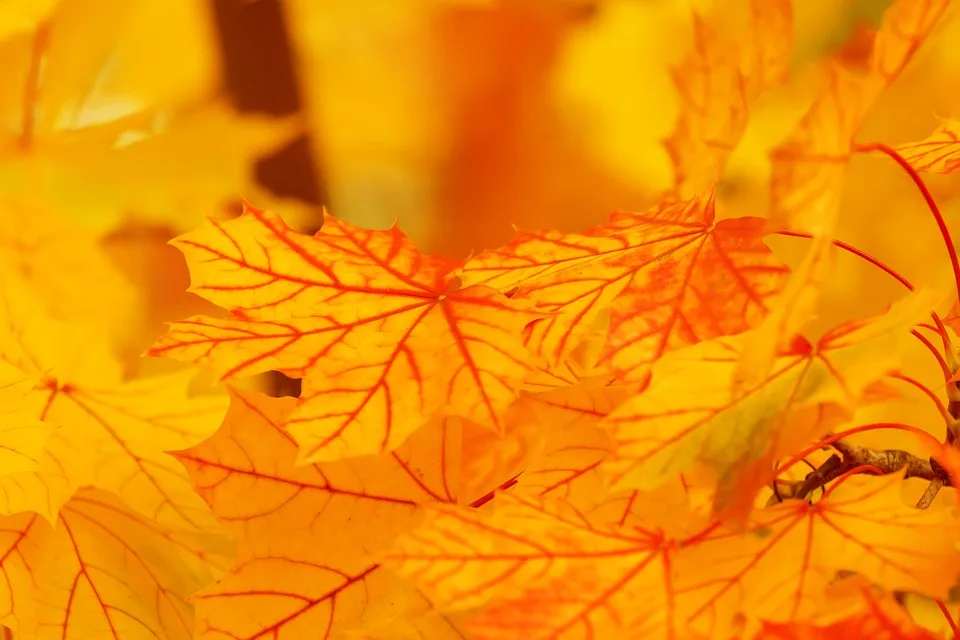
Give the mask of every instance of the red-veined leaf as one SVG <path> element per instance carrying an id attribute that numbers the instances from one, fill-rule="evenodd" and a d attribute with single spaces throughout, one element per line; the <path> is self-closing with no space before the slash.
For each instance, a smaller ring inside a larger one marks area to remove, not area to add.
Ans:
<path id="1" fill-rule="evenodd" d="M 763 242 L 763 220 L 756 218 L 728 219 L 716 223 L 713 193 L 682 203 L 664 203 L 644 213 L 615 213 L 605 224 L 576 235 L 553 232 L 524 232 L 502 248 L 467 261 L 460 273 L 465 284 L 484 283 L 504 291 L 517 289 L 513 299 L 534 301 L 539 309 L 551 313 L 549 317 L 532 322 L 525 332 L 530 347 L 557 365 L 572 352 L 605 307 L 612 305 L 607 345 L 600 363 L 613 366 L 629 379 L 642 378 L 642 368 L 670 350 L 708 338 L 740 332 L 757 323 L 765 313 L 767 300 L 778 292 L 787 274 Z"/>
<path id="2" fill-rule="evenodd" d="M 662 358 L 654 367 L 652 382 L 644 392 L 620 406 L 601 422 L 613 429 L 615 457 L 604 464 L 614 487 L 651 489 L 685 471 L 705 467 L 715 474 L 718 484 L 715 508 L 742 519 L 750 508 L 757 490 L 772 479 L 774 461 L 795 451 L 848 415 L 862 400 L 865 390 L 899 365 L 901 349 L 912 326 L 930 312 L 937 296 L 921 291 L 894 305 L 886 314 L 870 321 L 852 322 L 832 330 L 815 345 L 799 337 L 791 348 L 778 356 L 770 373 L 751 388 L 735 393 L 733 383 L 744 341 L 749 339 L 750 333 L 701 343 Z"/>
<path id="3" fill-rule="evenodd" d="M 225 320 L 197 317 L 174 325 L 149 353 L 212 366 L 223 378 L 275 368 L 295 377 L 305 376 L 302 406 L 289 417 L 291 430 L 301 446 L 301 461 L 316 462 L 393 450 L 418 428 L 444 410 L 501 431 L 502 414 L 516 396 L 519 385 L 531 373 L 529 352 L 521 344 L 522 327 L 539 315 L 529 311 L 527 303 L 512 300 L 485 286 L 461 288 L 450 262 L 420 254 L 396 227 L 381 232 L 359 229 L 328 215 L 322 230 L 312 237 L 292 232 L 277 216 L 248 207 L 242 217 L 188 234 L 177 241 L 190 263 L 193 291 L 232 311 Z"/>

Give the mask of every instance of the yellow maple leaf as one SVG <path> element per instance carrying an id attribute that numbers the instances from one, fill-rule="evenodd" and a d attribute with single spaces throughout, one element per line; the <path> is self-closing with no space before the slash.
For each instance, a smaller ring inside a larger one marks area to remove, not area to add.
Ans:
<path id="1" fill-rule="evenodd" d="M 680 116 L 674 131 L 665 143 L 675 171 L 673 195 L 679 198 L 689 198 L 713 187 L 721 178 L 726 161 L 746 128 L 751 104 L 761 92 L 783 81 L 787 73 L 793 33 L 791 0 L 751 0 L 750 5 L 750 26 L 747 34 L 735 42 L 728 32 L 731 27 L 709 22 L 699 16 L 694 16 L 694 40 L 693 51 L 672 74 L 681 102 Z"/>
<path id="2" fill-rule="evenodd" d="M 90 485 L 117 493 L 135 512 L 155 519 L 174 530 L 217 531 L 218 527 L 203 502 L 191 489 L 181 466 L 163 451 L 195 444 L 215 430 L 226 407 L 226 398 L 221 394 L 192 396 L 187 390 L 193 376 L 190 372 L 125 381 L 119 363 L 111 354 L 110 342 L 91 327 L 65 325 L 46 316 L 43 310 L 32 304 L 29 292 L 22 284 L 7 277 L 0 288 L 0 358 L 12 368 L 38 380 L 26 397 L 32 414 L 54 427 L 46 446 L 41 476 L 59 484 L 63 476 L 73 488 Z M 33 500 L 28 509 L 55 515 L 59 502 L 70 495 L 58 489 L 32 487 L 29 494 L 19 493 L 19 500 Z"/>
<path id="3" fill-rule="evenodd" d="M 328 215 L 322 229 L 314 237 L 295 233 L 275 215 L 249 208 L 242 217 L 185 235 L 176 244 L 186 253 L 191 270 L 192 291 L 233 312 L 225 320 L 197 317 L 173 325 L 148 353 L 211 366 L 223 378 L 275 368 L 295 377 L 305 376 L 300 407 L 288 417 L 290 430 L 301 446 L 301 462 L 324 461 L 397 449 L 415 430 L 446 411 L 501 432 L 503 414 L 517 395 L 519 386 L 532 372 L 533 359 L 521 342 L 522 327 L 541 314 L 530 311 L 528 303 L 512 300 L 486 286 L 460 287 L 451 261 L 421 255 L 397 227 L 382 231 L 363 230 Z"/>
<path id="4" fill-rule="evenodd" d="M 824 83 L 811 106 L 785 141 L 772 151 L 771 202 L 770 220 L 773 227 L 831 234 L 838 214 L 849 159 L 854 149 L 854 139 L 868 111 L 878 97 L 898 76 L 939 20 L 949 4 L 949 0 L 898 0 L 884 12 L 883 24 L 874 37 L 865 75 L 858 74 L 835 60 L 827 60 Z"/>
<path id="5" fill-rule="evenodd" d="M 0 426 L 0 474 L 5 475 L 34 471 L 38 470 L 49 432 L 49 426 L 37 419 L 28 403 L 27 396 L 37 383 L 37 378 L 28 376 L 7 362 L 0 359 L 0 415 L 2 419 Z"/>
<path id="6" fill-rule="evenodd" d="M 592 637 L 684 637 L 683 620 L 685 605 L 678 605 L 672 568 L 682 545 L 661 532 L 655 526 L 637 519 L 625 528 L 594 524 L 561 501 L 546 501 L 501 494 L 491 512 L 443 506 L 432 507 L 430 515 L 413 533 L 403 536 L 386 558 L 386 565 L 415 582 L 441 611 L 470 612 L 467 625 L 482 638 L 570 639 Z M 697 518 L 686 520 L 686 527 L 697 527 Z"/>
<path id="7" fill-rule="evenodd" d="M 54 318 L 67 322 L 76 321 L 95 324 L 115 338 L 118 344 L 131 339 L 142 315 L 142 295 L 106 258 L 96 234 L 73 224 L 58 212 L 4 194 L 0 199 L 0 263 L 6 271 L 15 274 Z"/>
<path id="8" fill-rule="evenodd" d="M 786 268 L 776 262 L 763 242 L 763 221 L 757 217 L 717 221 L 712 191 L 702 197 L 679 203 L 664 203 L 642 213 L 614 213 L 606 223 L 577 234 L 563 234 L 555 231 L 525 232 L 503 247 L 468 260 L 459 273 L 465 284 L 482 283 L 506 292 L 516 289 L 512 299 L 531 301 L 551 315 L 527 326 L 527 344 L 555 365 L 562 363 L 587 335 L 603 309 L 610 308 L 609 328 L 599 364 L 615 368 L 625 379 L 640 379 L 646 366 L 668 351 L 706 338 L 736 333 L 756 324 L 766 312 L 766 300 L 777 293 L 786 277 Z"/>
<path id="9" fill-rule="evenodd" d="M 4 534 L 2 570 L 8 605 L 2 619 L 21 636 L 41 638 L 54 637 L 76 640 L 98 637 L 138 640 L 158 637 L 183 640 L 193 638 L 193 611 L 186 598 L 222 573 L 229 544 L 213 552 L 205 540 L 173 534 L 154 522 L 128 510 L 113 494 L 86 488 L 77 493 L 61 510 L 54 529 L 33 514 L 0 519 L 0 530 Z"/>
<path id="10" fill-rule="evenodd" d="M 905 505 L 901 496 L 902 473 L 877 478 L 861 476 L 847 478 L 815 504 L 792 500 L 755 513 L 745 536 L 732 536 L 723 532 L 712 533 L 690 550 L 686 558 L 695 568 L 677 589 L 701 594 L 702 602 L 690 619 L 695 628 L 705 629 L 714 625 L 716 610 L 730 610 L 732 600 L 751 618 L 783 623 L 811 620 L 824 603 L 826 585 L 837 571 L 852 571 L 889 590 L 909 590 L 944 599 L 960 578 L 960 557 L 955 551 L 956 516 L 941 510 L 921 510 Z"/>
<path id="11" fill-rule="evenodd" d="M 459 429 L 442 425 L 416 433 L 399 451 L 318 465 L 296 466 L 297 445 L 282 425 L 295 404 L 293 398 L 275 399 L 251 392 L 231 390 L 231 408 L 220 430 L 207 441 L 177 454 L 216 516 L 238 534 L 239 557 L 227 577 L 197 595 L 199 638 L 254 637 L 270 634 L 308 634 L 320 638 L 339 637 L 343 633 L 375 629 L 381 619 L 404 615 L 406 608 L 416 606 L 416 594 L 373 563 L 372 556 L 386 548 L 397 534 L 413 526 L 420 515 L 418 505 L 433 502 L 456 502 L 456 479 L 459 472 Z"/>
<path id="12" fill-rule="evenodd" d="M 665 357 L 654 366 L 652 382 L 644 392 L 615 409 L 601 422 L 613 430 L 615 456 L 603 464 L 614 487 L 650 489 L 687 470 L 704 465 L 716 474 L 718 485 L 715 508 L 732 516 L 744 518 L 758 489 L 772 479 L 774 462 L 828 430 L 860 403 L 867 388 L 900 365 L 900 352 L 912 326 L 930 312 L 937 296 L 922 292 L 906 298 L 877 319 L 846 324 L 823 336 L 815 346 L 799 338 L 788 351 L 779 354 L 770 372 L 754 386 L 735 393 L 731 384 L 737 371 L 743 344 L 750 334 L 703 342 Z"/>

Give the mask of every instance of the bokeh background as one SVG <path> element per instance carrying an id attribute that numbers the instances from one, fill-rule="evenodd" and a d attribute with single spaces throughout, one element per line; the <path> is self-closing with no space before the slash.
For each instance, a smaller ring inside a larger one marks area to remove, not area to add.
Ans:
<path id="1" fill-rule="evenodd" d="M 745 0 L 9 0 L 0 4 L 0 119 L 0 202 L 6 215 L 0 250 L 17 267 L 44 281 L 51 306 L 114 326 L 134 371 L 171 365 L 137 357 L 162 331 L 162 322 L 210 310 L 187 291 L 188 275 L 180 255 L 166 241 L 212 217 L 237 215 L 241 196 L 260 208 L 276 209 L 295 228 L 313 232 L 320 224 L 322 207 L 358 225 L 383 228 L 397 222 L 424 251 L 460 258 L 507 241 L 516 227 L 551 227 L 570 232 L 600 222 L 613 210 L 640 210 L 656 202 L 674 178 L 663 143 L 677 122 L 680 103 L 671 73 L 691 50 L 695 14 L 714 25 L 734 24 Z M 751 111 L 749 125 L 718 186 L 720 217 L 767 214 L 771 150 L 784 139 L 816 95 L 828 56 L 854 66 L 867 58 L 871 36 L 890 0 L 806 0 L 794 3 L 794 49 L 788 81 L 763 95 Z M 886 159 L 860 156 L 853 163 L 838 236 L 885 260 L 920 285 L 946 266 L 940 237 L 913 185 Z M 896 144 L 926 137 L 945 116 L 960 115 L 960 30 L 952 8 L 909 66 L 871 111 L 859 138 Z M 821 325 L 878 312 L 901 291 L 885 275 L 849 256 L 841 256 L 822 305 Z M 953 223 L 958 180 L 932 175 L 930 185 Z M 775 238 L 770 242 L 787 262 L 803 255 L 806 241 Z"/>

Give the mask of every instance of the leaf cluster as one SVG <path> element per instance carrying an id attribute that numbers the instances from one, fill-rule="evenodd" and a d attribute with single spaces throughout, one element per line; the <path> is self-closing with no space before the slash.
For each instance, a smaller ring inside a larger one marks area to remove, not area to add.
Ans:
<path id="1" fill-rule="evenodd" d="M 772 156 L 770 216 L 725 218 L 716 187 L 758 100 L 788 77 L 793 16 L 788 0 L 753 0 L 748 38 L 734 41 L 702 17 L 695 20 L 694 51 L 675 71 L 682 115 L 666 145 L 677 175 L 673 187 L 643 212 L 614 212 L 601 224 L 573 233 L 519 230 L 509 243 L 458 262 L 422 253 L 399 228 L 366 230 L 328 213 L 315 235 L 296 232 L 277 214 L 246 204 L 240 217 L 210 222 L 175 239 L 190 270 L 191 290 L 221 311 L 173 322 L 146 353 L 211 371 L 225 384 L 203 389 L 191 369 L 158 376 L 129 376 L 116 356 L 116 335 L 51 296 L 51 278 L 27 268 L 22 250 L 0 253 L 0 393 L 4 415 L 0 436 L 0 621 L 19 638 L 362 638 L 366 639 L 809 638 L 936 638 L 903 605 L 911 601 L 934 603 L 945 611 L 960 598 L 960 526 L 953 493 L 960 461 L 955 445 L 960 370 L 944 305 L 957 304 L 960 268 L 946 223 L 919 173 L 957 171 L 956 123 L 948 122 L 928 140 L 901 148 L 854 142 L 866 114 L 948 12 L 946 0 L 896 0 L 887 11 L 866 59 L 856 68 L 831 59 L 808 110 Z M 891 158 L 919 188 L 948 244 L 949 276 L 918 289 L 881 261 L 835 238 L 848 166 L 855 154 L 875 152 Z M 880 313 L 812 335 L 807 331 L 839 249 L 857 255 L 904 285 L 905 293 Z M 864 422 L 862 416 L 900 402 L 910 389 L 935 406 L 943 425 Z M 240 380 L 269 370 L 303 380 L 298 398 L 273 398 L 244 387 Z M 806 257 L 791 270 L 766 245 L 773 234 L 809 239 Z M 912 450 L 870 448 L 857 435 L 894 428 L 917 437 Z M 942 388 L 905 374 L 902 363 L 919 344 Z M 912 478 L 928 487 L 919 501 L 907 499 Z M 35 144 L 43 129 L 29 125 L 25 142 Z"/>

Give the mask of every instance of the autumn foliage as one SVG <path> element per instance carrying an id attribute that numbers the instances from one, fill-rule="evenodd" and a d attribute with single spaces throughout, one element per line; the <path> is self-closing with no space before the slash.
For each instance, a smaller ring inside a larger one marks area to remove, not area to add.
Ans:
<path id="1" fill-rule="evenodd" d="M 170 159 L 220 105 L 208 105 L 179 123 L 181 131 L 114 155 L 101 128 L 60 131 L 39 110 L 22 124 L 17 163 L 0 166 L 0 201 L 16 214 L 0 234 L 0 624 L 16 640 L 477 639 L 785 640 L 955 637 L 960 591 L 960 452 L 960 360 L 957 349 L 960 272 L 949 220 L 926 183 L 932 174 L 960 173 L 960 124 L 949 118 L 925 140 L 904 144 L 859 138 L 869 110 L 952 15 L 948 0 L 895 0 L 863 50 L 843 49 L 821 64 L 820 85 L 770 156 L 769 208 L 746 217 L 724 211 L 724 174 L 758 103 L 790 77 L 794 9 L 788 0 L 750 0 L 744 38 L 697 14 L 690 54 L 672 71 L 681 113 L 664 147 L 674 171 L 674 183 L 643 211 L 618 211 L 581 231 L 519 230 L 506 244 L 456 260 L 422 252 L 399 227 L 367 229 L 326 212 L 315 234 L 297 232 L 280 212 L 245 201 L 238 216 L 218 215 L 173 240 L 190 272 L 190 292 L 210 303 L 204 313 L 173 319 L 144 355 L 170 365 L 163 373 L 139 374 L 122 355 L 136 340 L 117 314 L 144 295 L 120 280 L 95 243 L 54 213 L 81 193 L 97 216 L 128 208 L 155 212 L 229 196 L 233 169 L 209 177 L 170 170 L 168 194 L 126 183 L 104 190 L 133 154 Z M 927 279 L 916 286 L 882 259 L 839 238 L 850 165 L 862 156 L 892 165 L 929 213 L 911 224 L 936 227 L 941 239 Z M 842 254 L 860 261 L 901 288 L 892 305 L 821 330 L 811 330 Z M 266 371 L 302 380 L 299 397 L 272 397 L 246 383 Z M 30 33 L 23 71 L 35 103 L 44 100 L 33 57 L 49 36 L 46 22 Z M 288 133 L 283 122 L 243 128 L 257 148 Z M 790 266 L 770 246 L 784 237 L 806 245 Z M 32 199 L 5 183 L 26 174 L 47 196 Z M 897 407 L 922 403 L 934 423 L 903 420 Z M 76 149 L 90 161 L 81 172 L 71 168 Z M 905 365 L 917 352 L 925 358 L 918 374 Z M 223 169 L 210 151 L 196 162 Z"/>

